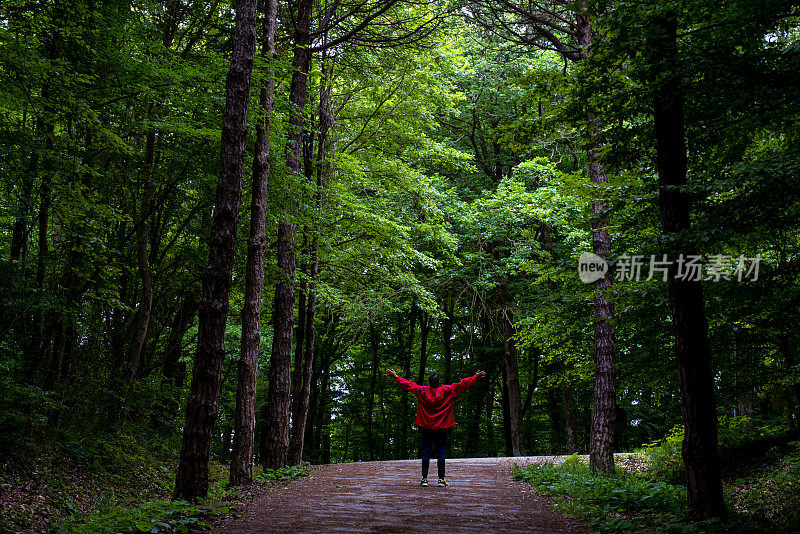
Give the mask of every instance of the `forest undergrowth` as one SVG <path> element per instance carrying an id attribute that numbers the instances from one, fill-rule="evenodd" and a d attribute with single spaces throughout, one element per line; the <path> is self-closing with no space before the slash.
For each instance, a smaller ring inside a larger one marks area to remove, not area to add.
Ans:
<path id="1" fill-rule="evenodd" d="M 309 474 L 311 470 L 307 463 L 275 470 L 256 468 L 253 486 L 228 489 L 228 467 L 218 462 L 211 462 L 209 496 L 195 503 L 171 500 L 174 488 L 176 462 L 174 451 L 164 443 L 149 443 L 126 434 L 73 440 L 39 437 L 36 457 L 9 459 L 0 466 L 0 533 L 186 532 L 208 529 L 211 520 L 234 511 L 266 488 L 277 487 Z"/>
<path id="2" fill-rule="evenodd" d="M 560 511 L 589 522 L 595 532 L 631 532 L 686 533 L 716 532 L 735 533 L 770 532 L 800 532 L 800 442 L 795 441 L 796 435 L 779 426 L 753 426 L 744 418 L 722 418 L 720 422 L 720 440 L 723 463 L 723 487 L 729 508 L 729 520 L 692 521 L 688 514 L 685 473 L 681 458 L 682 428 L 677 427 L 664 438 L 640 448 L 640 461 L 632 462 L 618 457 L 616 471 L 612 476 L 594 475 L 584 458 L 574 455 L 563 461 L 515 468 L 514 477 L 531 485 L 533 491 L 553 497 L 553 505 Z"/>

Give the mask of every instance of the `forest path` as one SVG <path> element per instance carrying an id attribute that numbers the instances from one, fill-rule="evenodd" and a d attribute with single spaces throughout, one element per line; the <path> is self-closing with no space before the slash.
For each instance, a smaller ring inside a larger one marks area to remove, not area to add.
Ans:
<path id="1" fill-rule="evenodd" d="M 518 457 L 510 458 L 448 459 L 446 463 L 449 487 L 441 488 L 436 486 L 436 459 L 431 461 L 429 480 L 433 483 L 428 487 L 420 487 L 420 460 L 366 462 L 326 465 L 306 477 L 284 487 L 264 492 L 251 503 L 237 516 L 227 517 L 214 525 L 214 534 L 367 532 L 394 533 L 417 532 L 435 533 L 540 532 L 589 532 L 588 527 L 553 510 L 545 497 L 529 492 L 529 486 L 512 479 L 512 465 L 545 461 L 556 457 Z"/>

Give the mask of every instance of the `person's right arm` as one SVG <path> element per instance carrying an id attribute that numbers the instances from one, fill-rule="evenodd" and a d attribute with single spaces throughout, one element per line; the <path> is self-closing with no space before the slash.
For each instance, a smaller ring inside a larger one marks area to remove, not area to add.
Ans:
<path id="1" fill-rule="evenodd" d="M 420 388 L 420 386 L 412 382 L 401 377 L 392 369 L 387 369 L 386 374 L 394 379 L 397 384 L 402 388 L 408 390 L 414 391 Z"/>

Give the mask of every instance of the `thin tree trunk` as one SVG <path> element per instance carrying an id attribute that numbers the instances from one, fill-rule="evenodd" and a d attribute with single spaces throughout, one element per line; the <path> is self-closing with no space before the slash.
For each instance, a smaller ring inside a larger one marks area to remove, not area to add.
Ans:
<path id="1" fill-rule="evenodd" d="M 409 331 L 406 345 L 402 344 L 403 340 L 402 335 L 399 339 L 401 342 L 401 357 L 402 373 L 404 377 L 409 377 L 411 370 L 411 354 L 416 325 L 416 321 L 418 310 L 415 302 L 412 302 L 409 319 L 410 323 L 409 327 Z M 403 389 L 401 393 L 402 411 L 403 409 L 402 418 L 401 445 L 400 458 L 405 459 L 409 457 L 409 428 L 411 427 L 410 418 L 410 404 L 408 400 L 408 391 Z"/>
<path id="2" fill-rule="evenodd" d="M 431 327 L 429 314 L 421 310 L 420 315 L 421 342 L 420 340 L 420 362 L 418 380 L 418 384 L 422 385 L 426 384 L 425 378 L 427 362 L 427 342 Z"/>
<path id="3" fill-rule="evenodd" d="M 677 278 L 677 261 L 669 266 L 668 288 L 670 297 L 675 335 L 675 348 L 680 380 L 681 402 L 685 433 L 682 448 L 682 455 L 687 473 L 688 502 L 691 514 L 696 518 L 727 517 L 723 497 L 718 446 L 716 406 L 701 282 Z M 677 61 L 676 20 L 674 16 L 666 16 L 656 23 L 662 32 L 649 47 L 655 52 L 654 65 L 659 76 L 653 103 L 660 193 L 659 198 L 662 228 L 665 234 L 676 234 L 690 228 L 689 198 L 682 188 L 687 182 L 687 161 L 683 117 L 683 105 Z M 684 246 L 683 254 L 693 254 L 691 247 Z"/>
<path id="4" fill-rule="evenodd" d="M 331 436 L 330 427 L 332 419 L 332 400 L 330 395 L 329 378 L 330 370 L 328 369 L 325 376 L 323 394 L 323 415 L 322 424 L 320 430 L 320 450 L 321 454 L 320 459 L 322 464 L 330 464 L 331 460 Z"/>
<path id="5" fill-rule="evenodd" d="M 613 305 L 609 298 L 614 280 L 610 270 L 605 277 L 597 281 L 595 285 L 596 293 L 594 307 L 594 355 L 595 365 L 592 412 L 592 426 L 589 451 L 590 466 L 593 472 L 604 474 L 612 474 L 614 470 L 613 450 L 616 418 L 616 393 L 614 356 L 615 350 L 614 328 L 610 321 L 613 315 Z M 608 216 L 603 214 L 607 206 L 604 200 L 600 199 L 593 203 L 592 210 L 592 242 L 593 252 L 602 257 L 611 253 L 610 235 L 607 230 Z M 581 7 L 581 12 L 575 17 L 579 43 L 582 47 L 581 60 L 588 58 L 592 29 L 584 1 Z M 587 152 L 590 181 L 594 184 L 604 184 L 609 181 L 602 166 L 597 160 L 597 154 L 602 147 L 598 144 L 593 144 Z M 596 118 L 590 113 L 587 126 L 590 136 L 594 137 L 599 127 Z"/>
<path id="6" fill-rule="evenodd" d="M 567 383 L 562 383 L 561 388 L 562 402 L 564 414 L 564 421 L 566 436 L 567 451 L 571 454 L 576 453 L 578 449 L 577 440 L 577 424 L 575 410 L 575 406 L 572 389 Z"/>
<path id="7" fill-rule="evenodd" d="M 510 450 L 510 454 L 514 456 L 521 456 L 524 449 L 522 427 L 522 406 L 518 368 L 518 358 L 517 349 L 513 337 L 516 333 L 513 321 L 513 316 L 510 308 L 511 304 L 511 297 L 506 287 L 501 284 L 497 289 L 499 299 L 501 319 L 503 327 L 504 351 L 503 367 L 507 398 L 508 416 L 507 422 Z"/>
<path id="8" fill-rule="evenodd" d="M 306 425 L 306 434 L 304 440 L 305 456 L 316 461 L 320 460 L 318 454 L 322 421 L 323 388 L 328 384 L 321 384 L 329 368 L 333 349 L 333 340 L 341 315 L 335 314 L 330 321 L 323 321 L 326 333 L 323 337 L 318 357 L 315 350 L 314 356 L 316 365 L 312 368 L 311 389 L 309 412 L 311 416 L 311 422 Z"/>
<path id="9" fill-rule="evenodd" d="M 297 452 L 294 447 L 297 433 L 306 429 L 298 429 L 298 417 L 300 408 L 303 383 L 304 357 L 304 349 L 306 338 L 306 317 L 307 307 L 306 302 L 307 282 L 300 281 L 297 296 L 297 322 L 295 329 L 294 361 L 291 379 L 291 434 L 288 452 L 288 465 L 294 465 L 293 458 L 297 456 Z M 307 236 L 309 228 L 303 227 L 303 248 L 307 253 L 309 249 Z M 307 276 L 309 268 L 308 262 L 301 267 L 301 273 Z"/>
<path id="10" fill-rule="evenodd" d="M 316 236 L 313 240 L 313 248 L 307 309 L 305 316 L 306 325 L 304 330 L 306 335 L 305 350 L 302 373 L 300 377 L 302 387 L 297 398 L 297 410 L 294 421 L 296 425 L 293 431 L 290 447 L 291 454 L 289 460 L 289 465 L 299 465 L 302 460 L 306 429 L 310 403 L 311 385 L 313 373 L 313 365 L 315 358 L 315 318 L 316 304 L 314 283 L 318 274 L 318 244 Z"/>
<path id="11" fill-rule="evenodd" d="M 374 401 L 378 371 L 380 364 L 379 357 L 378 334 L 374 322 L 370 322 L 370 347 L 372 355 L 372 359 L 370 383 L 367 405 L 367 418 L 366 422 L 367 428 L 367 444 L 370 461 L 375 461 L 375 454 L 373 436 L 373 423 Z"/>
<path id="12" fill-rule="evenodd" d="M 795 361 L 792 351 L 793 347 L 787 334 L 780 335 L 778 344 L 780 352 L 783 354 L 785 372 L 788 376 L 792 376 L 795 366 Z M 793 409 L 790 408 L 790 418 L 792 427 L 796 429 L 800 426 L 800 381 L 795 380 L 791 385 L 792 390 L 795 398 L 795 405 Z"/>
<path id="13" fill-rule="evenodd" d="M 280 222 L 278 234 L 278 265 L 285 279 L 276 286 L 273 316 L 274 331 L 269 373 L 268 404 L 268 415 L 266 425 L 266 444 L 264 466 L 271 469 L 285 467 L 289 436 L 290 396 L 290 375 L 294 312 L 294 269 L 295 259 L 293 249 L 296 225 Z"/>
<path id="14" fill-rule="evenodd" d="M 39 160 L 39 150 L 34 150 L 30 157 L 28 166 L 22 177 L 22 190 L 17 205 L 17 212 L 13 228 L 10 252 L 10 260 L 12 263 L 20 261 L 21 257 L 25 256 L 24 252 L 27 246 L 27 241 L 33 214 L 33 193 L 34 181 L 38 166 Z"/>
<path id="15" fill-rule="evenodd" d="M 444 373 L 444 383 L 450 385 L 452 377 L 452 337 L 454 318 L 454 308 L 455 304 L 454 299 L 450 298 L 445 304 L 445 317 L 442 330 L 443 339 Z"/>
<path id="16" fill-rule="evenodd" d="M 222 437 L 221 449 L 220 454 L 220 462 L 224 465 L 229 463 L 230 457 L 230 453 L 232 440 L 233 428 L 230 424 L 225 424 L 224 431 Z"/>
<path id="17" fill-rule="evenodd" d="M 183 296 L 181 304 L 170 326 L 165 349 L 163 365 L 163 375 L 177 387 L 182 387 L 185 377 L 185 365 L 180 362 L 182 354 L 182 340 L 192 323 L 197 312 L 198 304 L 197 295 L 192 291 L 186 291 Z"/>
<path id="18" fill-rule="evenodd" d="M 560 403 L 559 394 L 558 390 L 554 386 L 547 389 L 547 397 L 548 413 L 551 424 L 550 447 L 551 447 L 550 454 L 559 454 L 563 452 L 563 445 L 562 438 L 565 434 L 564 423 L 563 418 L 564 412 Z"/>
<path id="19" fill-rule="evenodd" d="M 50 342 L 49 337 L 45 335 L 45 316 L 42 307 L 44 297 L 49 251 L 49 220 L 52 201 L 52 171 L 49 158 L 46 158 L 40 185 L 40 197 L 38 215 L 37 258 L 35 276 L 36 292 L 36 304 L 31 323 L 31 332 L 26 349 L 26 361 L 30 361 L 31 376 L 35 373 L 42 361 L 46 361 L 50 351 Z M 44 138 L 45 153 L 50 153 L 54 145 L 53 141 L 54 125 L 43 120 L 37 120 L 37 129 Z M 43 98 L 47 98 L 49 88 L 46 83 L 42 90 Z M 53 109 L 46 108 L 45 113 L 52 118 Z"/>
<path id="20" fill-rule="evenodd" d="M 307 309 L 305 315 L 306 323 L 304 329 L 306 338 L 305 357 L 302 375 L 301 374 L 302 387 L 297 398 L 297 409 L 293 417 L 295 427 L 292 436 L 290 463 L 295 466 L 301 462 L 304 445 L 309 408 L 315 355 L 316 282 L 319 271 L 319 241 L 320 223 L 318 218 L 311 248 L 311 263 L 309 277 Z M 317 217 L 320 216 L 323 190 L 327 187 L 332 171 L 332 167 L 328 160 L 332 142 L 331 132 L 334 120 L 334 112 L 331 99 L 331 85 L 326 67 L 326 59 L 324 53 L 321 61 L 322 75 L 320 86 L 319 121 L 319 137 L 317 159 L 317 182 L 316 203 Z"/>
<path id="21" fill-rule="evenodd" d="M 511 433 L 511 422 L 509 401 L 508 388 L 508 382 L 506 379 L 506 372 L 505 365 L 501 363 L 501 380 L 502 390 L 501 399 L 503 415 L 503 432 L 505 444 L 505 456 L 513 456 L 513 449 Z"/>
<path id="22" fill-rule="evenodd" d="M 198 342 L 192 383 L 188 401 L 174 497 L 192 501 L 208 494 L 208 468 L 212 431 L 216 420 L 222 368 L 225 357 L 224 337 L 228 313 L 237 224 L 242 191 L 242 178 L 245 148 L 247 112 L 256 41 L 255 30 L 257 4 L 256 0 L 240 0 L 236 7 L 236 23 L 233 41 L 233 54 L 226 82 L 226 100 L 221 139 L 221 167 L 216 196 L 209 249 L 208 265 L 202 276 L 202 294 L 199 310 Z"/>
<path id="23" fill-rule="evenodd" d="M 263 277 L 263 267 L 266 245 L 266 210 L 268 195 L 268 180 L 270 168 L 270 129 L 275 87 L 274 70 L 268 67 L 265 79 L 259 93 L 260 119 L 257 123 L 253 172 L 252 196 L 250 212 L 250 231 L 245 280 L 245 297 L 242 312 L 242 330 L 234 427 L 234 435 L 230 469 L 230 485 L 237 486 L 252 483 L 253 477 L 252 468 L 254 452 L 255 428 L 255 400 L 261 332 L 261 320 Z M 261 55 L 271 61 L 275 58 L 275 25 L 277 9 L 277 0 L 266 0 Z"/>
<path id="24" fill-rule="evenodd" d="M 264 465 L 269 468 L 279 468 L 285 466 L 289 439 L 290 380 L 291 357 L 295 296 L 294 286 L 295 278 L 295 245 L 297 225 L 289 222 L 290 214 L 287 207 L 285 219 L 279 222 L 278 233 L 277 264 L 281 272 L 281 281 L 276 285 L 273 317 L 274 333 L 270 365 L 268 398 L 269 414 L 266 424 L 267 442 Z M 303 115 L 307 93 L 307 80 L 310 62 L 310 30 L 313 2 L 309 0 L 299 0 L 294 32 L 293 68 L 289 99 L 292 109 L 288 128 L 287 147 L 287 167 L 290 173 L 298 177 L 302 175 Z"/>
<path id="25" fill-rule="evenodd" d="M 134 329 L 134 338 L 129 351 L 126 384 L 126 392 L 122 404 L 124 405 L 128 392 L 135 377 L 141 359 L 141 355 L 147 336 L 150 320 L 153 297 L 153 289 L 152 276 L 148 256 L 148 243 L 149 239 L 152 184 L 155 144 L 155 132 L 151 129 L 146 136 L 145 161 L 144 183 L 140 209 L 141 213 L 141 219 L 137 232 L 137 262 L 142 284 L 141 296 L 136 315 L 136 325 Z"/>
<path id="26" fill-rule="evenodd" d="M 494 386 L 494 380 L 489 380 L 487 383 L 487 391 L 485 400 L 486 406 L 486 433 L 488 445 L 487 454 L 491 457 L 498 457 L 498 452 L 495 443 L 494 424 L 493 415 L 495 407 Z"/>
<path id="27" fill-rule="evenodd" d="M 468 423 L 468 430 L 465 448 L 465 452 L 468 457 L 476 457 L 480 456 L 480 452 L 479 447 L 481 442 L 480 423 L 482 418 L 482 414 L 485 406 L 485 401 L 482 394 L 487 390 L 481 387 L 479 390 L 479 395 L 475 405 L 475 409 Z"/>

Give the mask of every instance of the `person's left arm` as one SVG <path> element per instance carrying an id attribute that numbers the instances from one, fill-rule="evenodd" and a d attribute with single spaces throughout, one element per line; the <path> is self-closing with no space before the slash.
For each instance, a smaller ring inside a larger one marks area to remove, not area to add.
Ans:
<path id="1" fill-rule="evenodd" d="M 452 384 L 453 391 L 457 395 L 464 391 L 476 383 L 476 381 L 485 377 L 485 372 L 481 370 L 477 372 L 472 376 L 467 377 L 456 383 Z"/>
<path id="2" fill-rule="evenodd" d="M 401 377 L 392 369 L 387 369 L 386 374 L 395 380 L 395 381 L 401 388 L 412 391 L 412 392 L 418 390 L 420 386 L 406 379 Z"/>

